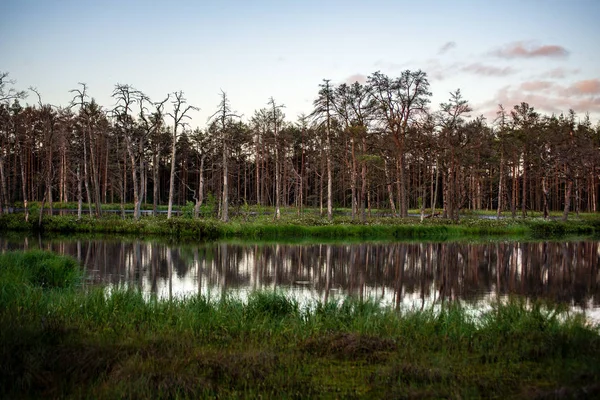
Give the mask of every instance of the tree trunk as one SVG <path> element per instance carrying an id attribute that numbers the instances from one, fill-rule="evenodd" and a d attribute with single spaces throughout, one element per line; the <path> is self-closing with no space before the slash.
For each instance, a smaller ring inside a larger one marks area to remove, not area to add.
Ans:
<path id="1" fill-rule="evenodd" d="M 228 222 L 229 218 L 228 213 L 228 169 L 227 150 L 227 146 L 224 138 L 223 143 L 222 159 L 223 167 L 223 184 L 222 199 L 222 203 L 221 218 L 223 222 Z"/>
<path id="2" fill-rule="evenodd" d="M 320 216 L 322 217 L 324 213 L 323 210 L 323 179 L 325 172 L 324 157 L 323 146 L 321 146 L 320 159 L 320 173 L 321 171 L 319 178 L 319 190 L 320 212 Z"/>
<path id="3" fill-rule="evenodd" d="M 595 213 L 597 210 L 596 190 L 595 177 L 593 172 L 592 172 L 590 173 L 591 183 L 591 200 L 592 206 L 591 210 Z M 593 171 L 593 167 L 592 170 Z"/>
<path id="4" fill-rule="evenodd" d="M 544 219 L 548 219 L 549 215 L 548 202 L 548 194 L 547 179 L 545 173 L 542 179 L 543 204 L 543 217 Z"/>
<path id="5" fill-rule="evenodd" d="M 52 160 L 53 156 L 52 147 L 50 144 L 48 152 L 48 156 L 46 169 L 46 192 L 45 196 L 47 197 L 49 206 L 49 215 L 53 214 L 52 184 Z M 43 206 L 40 210 L 40 215 L 43 211 Z"/>
<path id="6" fill-rule="evenodd" d="M 502 209 L 503 189 L 504 181 L 503 183 L 504 175 L 504 154 L 501 150 L 501 155 L 499 169 L 499 176 L 498 193 L 497 214 L 497 218 L 499 219 L 501 215 Z"/>
<path id="7" fill-rule="evenodd" d="M 200 212 L 200 206 L 201 208 L 203 202 L 204 184 L 204 177 L 203 173 L 204 167 L 205 156 L 204 153 L 201 157 L 200 165 L 199 170 L 199 178 L 198 191 L 195 208 L 194 209 L 194 217 L 198 219 Z"/>
<path id="8" fill-rule="evenodd" d="M 255 187 L 256 193 L 256 203 L 259 207 L 261 205 L 260 178 L 261 174 L 260 173 L 260 164 L 261 166 L 260 157 L 260 130 L 261 129 L 257 128 L 257 134 L 255 148 L 255 181 L 256 189 Z"/>
<path id="9" fill-rule="evenodd" d="M 351 180 L 350 184 L 351 188 L 351 208 L 352 220 L 356 219 L 357 208 L 358 208 L 356 192 L 357 172 L 357 166 L 355 152 L 355 141 L 353 137 L 351 137 L 351 158 L 352 156 L 351 164 L 352 162 L 351 169 Z"/>
<path id="10" fill-rule="evenodd" d="M 384 159 L 384 173 L 386 181 L 386 186 L 390 205 L 392 214 L 395 218 L 397 216 L 396 209 L 394 202 L 393 195 L 392 183 L 389 174 L 388 164 L 386 159 Z"/>
<path id="11" fill-rule="evenodd" d="M 83 137 L 84 162 L 84 183 L 85 187 L 88 206 L 89 213 L 90 217 L 92 214 L 91 197 L 89 187 L 88 171 L 87 154 L 87 140 L 86 138 L 87 136 L 84 130 Z"/>
<path id="12" fill-rule="evenodd" d="M 27 199 L 27 186 L 25 174 L 25 163 L 21 143 L 18 144 L 20 159 L 20 166 L 22 186 L 23 204 L 25 217 L 25 221 L 28 222 L 29 216 L 28 204 Z"/>
<path id="13" fill-rule="evenodd" d="M 402 143 L 402 148 L 400 152 L 400 165 L 399 174 L 400 196 L 399 200 L 400 210 L 400 217 L 404 218 L 408 217 L 408 204 L 407 191 L 406 168 L 406 159 L 404 149 L 404 143 Z"/>
<path id="14" fill-rule="evenodd" d="M 280 185 L 281 187 L 280 177 L 281 169 L 279 157 L 277 134 L 276 127 L 275 129 L 275 213 L 274 217 L 278 220 L 280 219 L 280 196 L 281 190 Z"/>
<path id="15" fill-rule="evenodd" d="M 522 216 L 524 219 L 527 215 L 527 212 L 526 208 L 527 204 L 527 166 L 524 158 L 523 166 L 522 185 L 522 191 L 521 208 Z"/>
<path id="16" fill-rule="evenodd" d="M 439 189 L 439 178 L 440 170 L 439 165 L 439 161 L 436 157 L 435 168 L 436 168 L 435 179 L 435 187 L 434 189 L 434 184 L 432 179 L 432 191 L 433 189 L 432 198 L 432 210 L 431 217 L 435 217 L 435 210 L 437 202 L 437 197 Z M 433 175 L 433 170 L 432 173 Z"/>
<path id="17" fill-rule="evenodd" d="M 367 182 L 367 172 L 366 161 L 363 159 L 361 162 L 361 192 L 360 194 L 361 198 L 360 202 L 361 214 L 361 221 L 364 223 L 366 220 L 366 204 Z M 362 151 L 363 155 L 367 154 L 366 153 L 366 138 L 363 138 Z"/>
<path id="18" fill-rule="evenodd" d="M 568 169 L 567 167 L 567 178 L 565 193 L 564 204 L 564 208 L 562 220 L 567 222 L 570 207 L 570 203 L 572 190 L 573 182 L 571 178 L 570 180 Z"/>
<path id="19" fill-rule="evenodd" d="M 518 183 L 517 164 L 516 161 L 512 168 L 513 170 L 512 195 L 511 208 L 512 218 L 516 218 L 516 210 L 518 198 Z"/>
<path id="20" fill-rule="evenodd" d="M 330 221 L 333 219 L 333 202 L 332 195 L 333 197 L 332 178 L 332 163 L 331 156 L 332 158 L 331 149 L 331 143 L 329 122 L 328 120 L 327 137 L 327 149 L 326 153 L 327 157 L 327 216 Z"/>
<path id="21" fill-rule="evenodd" d="M 7 213 L 8 211 L 9 204 L 7 191 L 6 178 L 4 170 L 4 161 L 5 159 L 3 153 L 0 157 L 0 212 Z"/>
<path id="22" fill-rule="evenodd" d="M 83 195 L 82 192 L 82 179 L 80 171 L 80 167 L 78 163 L 76 170 L 77 186 L 77 193 L 78 205 L 77 212 L 78 220 L 81 220 L 82 214 Z"/>
<path id="23" fill-rule="evenodd" d="M 170 219 L 172 215 L 173 202 L 174 194 L 175 169 L 176 157 L 176 143 L 177 139 L 176 128 L 175 126 L 172 139 L 171 158 L 170 180 L 169 187 L 168 211 L 167 215 L 167 219 Z"/>
<path id="24" fill-rule="evenodd" d="M 100 217 L 101 215 L 100 192 L 99 177 L 98 165 L 96 164 L 95 155 L 94 141 L 92 139 L 91 130 L 88 130 L 89 136 L 90 159 L 92 172 L 93 184 L 94 188 L 95 209 L 95 213 L 96 217 Z"/>
<path id="25" fill-rule="evenodd" d="M 153 156 L 153 212 L 153 216 L 157 216 L 158 201 L 159 183 L 159 170 L 158 149 L 155 149 L 155 152 Z"/>

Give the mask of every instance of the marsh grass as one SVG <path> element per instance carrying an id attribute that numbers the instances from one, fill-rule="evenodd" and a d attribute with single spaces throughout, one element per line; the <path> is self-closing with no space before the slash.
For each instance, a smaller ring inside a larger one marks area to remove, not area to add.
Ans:
<path id="1" fill-rule="evenodd" d="M 88 233 L 122 235 L 154 235 L 182 239 L 205 240 L 228 239 L 236 238 L 254 240 L 283 240 L 313 238 L 328 240 L 337 239 L 360 240 L 394 240 L 427 239 L 446 240 L 454 238 L 470 239 L 485 236 L 503 236 L 545 238 L 562 237 L 575 235 L 596 236 L 600 235 L 600 218 L 591 216 L 566 222 L 535 219 L 483 219 L 476 217 L 462 219 L 458 223 L 446 220 L 430 219 L 421 222 L 413 217 L 404 219 L 385 217 L 371 218 L 362 223 L 347 216 L 336 216 L 332 222 L 313 213 L 299 217 L 294 214 L 287 214 L 276 222 L 270 215 L 260 215 L 250 220 L 244 217 L 234 218 L 227 224 L 213 218 L 205 218 L 197 219 L 178 217 L 167 220 L 164 216 L 154 217 L 143 217 L 137 221 L 131 218 L 123 219 L 115 215 L 108 215 L 101 218 L 83 217 L 79 220 L 74 216 L 45 216 L 40 227 L 37 218 L 31 217 L 27 223 L 20 214 L 0 214 L 0 231 L 7 232 L 20 231 L 67 234 L 74 233 Z"/>
<path id="2" fill-rule="evenodd" d="M 560 392 L 567 397 L 591 397 L 600 391 L 600 327 L 591 326 L 580 314 L 572 315 L 559 306 L 516 299 L 492 305 L 490 311 L 475 313 L 455 302 L 423 310 L 399 310 L 383 307 L 374 300 L 360 301 L 354 298 L 303 305 L 279 292 L 254 292 L 245 300 L 225 295 L 218 298 L 202 295 L 170 300 L 147 299 L 138 291 L 122 289 L 85 288 L 78 285 L 80 274 L 72 259 L 38 251 L 0 254 L 0 397 L 5 398 L 41 397 L 70 398 L 343 397 L 384 398 L 440 397 L 485 398 L 546 398 Z"/>

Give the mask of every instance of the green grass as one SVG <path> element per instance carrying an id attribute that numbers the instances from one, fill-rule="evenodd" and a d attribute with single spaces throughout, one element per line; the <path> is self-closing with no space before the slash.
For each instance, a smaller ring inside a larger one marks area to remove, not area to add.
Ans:
<path id="1" fill-rule="evenodd" d="M 272 240 L 312 238 L 327 239 L 393 240 L 406 239 L 431 239 L 444 240 L 452 238 L 473 238 L 483 236 L 505 236 L 539 238 L 561 237 L 571 235 L 600 236 L 600 217 L 590 215 L 565 222 L 553 220 L 547 221 L 538 218 L 516 219 L 482 219 L 477 217 L 463 218 L 459 223 L 438 219 L 428 219 L 421 222 L 414 218 L 371 218 L 362 223 L 347 216 L 337 216 L 331 221 L 314 214 L 308 214 L 300 217 L 288 213 L 276 222 L 271 216 L 263 215 L 235 217 L 227 224 L 213 218 L 194 219 L 183 217 L 175 217 L 169 220 L 164 217 L 142 217 L 138 222 L 130 217 L 123 219 L 115 215 L 109 215 L 99 218 L 86 216 L 79 220 L 74 216 L 44 216 L 41 227 L 33 214 L 26 223 L 22 214 L 8 214 L 0 215 L 0 232 L 18 231 L 64 233 L 82 233 L 156 235 L 203 240 L 234 238 L 257 240 Z"/>
<path id="2" fill-rule="evenodd" d="M 320 398 L 553 398 L 557 392 L 566 397 L 591 398 L 600 394 L 600 327 L 591 326 L 582 316 L 553 305 L 514 299 L 506 303 L 495 303 L 488 312 L 475 313 L 456 303 L 423 310 L 394 310 L 372 302 L 349 298 L 336 302 L 318 302 L 303 306 L 277 292 L 255 292 L 247 298 L 197 296 L 163 302 L 131 290 L 106 290 L 78 286 L 78 270 L 71 259 L 43 252 L 0 254 L 0 397 L 5 398 L 255 398 Z M 53 278 L 39 280 L 36 274 L 50 270 Z"/>

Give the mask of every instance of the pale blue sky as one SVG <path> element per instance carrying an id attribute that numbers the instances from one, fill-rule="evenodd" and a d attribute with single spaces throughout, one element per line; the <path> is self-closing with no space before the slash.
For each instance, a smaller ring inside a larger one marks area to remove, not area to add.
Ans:
<path id="1" fill-rule="evenodd" d="M 110 96 L 115 83 L 131 84 L 158 101 L 172 91 L 183 90 L 190 103 L 202 109 L 194 115 L 192 126 L 204 127 L 206 120 L 216 109 L 221 88 L 229 94 L 233 108 L 248 118 L 272 96 L 285 105 L 287 118 L 293 121 L 301 111 L 308 114 L 323 77 L 337 83 L 366 76 L 378 69 L 393 77 L 405 69 L 421 69 L 428 73 L 433 94 L 432 109 L 448 98 L 448 91 L 460 88 L 475 110 L 473 114 L 492 115 L 499 102 L 509 108 L 523 100 L 544 112 L 560 112 L 573 108 L 579 113 L 590 112 L 596 120 L 600 112 L 600 0 L 412 1 L 211 1 L 59 1 L 7 0 L 0 15 L 0 71 L 9 71 L 18 88 L 37 87 L 47 102 L 66 106 L 72 96 L 68 91 L 84 81 L 89 85 L 90 94 L 108 109 L 114 104 Z M 30 95 L 29 103 L 38 100 Z"/>

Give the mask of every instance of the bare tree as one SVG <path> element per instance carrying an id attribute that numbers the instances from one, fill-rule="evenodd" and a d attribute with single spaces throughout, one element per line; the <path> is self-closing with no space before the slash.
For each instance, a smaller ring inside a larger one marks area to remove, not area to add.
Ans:
<path id="1" fill-rule="evenodd" d="M 39 112 L 40 116 L 39 117 L 45 151 L 44 176 L 45 189 L 39 213 L 38 225 L 41 227 L 45 201 L 48 201 L 50 215 L 52 215 L 53 205 L 52 199 L 53 183 L 53 154 L 55 138 L 55 127 L 58 117 L 52 105 L 48 104 L 43 104 L 41 96 L 39 92 L 36 88 L 31 87 L 29 90 L 35 93 L 38 99 Z"/>
<path id="2" fill-rule="evenodd" d="M 160 102 L 152 103 L 145 96 L 140 96 L 139 101 L 139 115 L 140 123 L 143 133 L 140 137 L 139 147 L 139 151 L 143 152 L 146 147 L 146 143 L 149 139 L 153 140 L 154 144 L 152 152 L 153 173 L 154 181 L 153 206 L 153 213 L 156 217 L 157 212 L 158 178 L 158 156 L 160 152 L 160 133 L 164 125 L 164 105 L 169 99 L 170 95 Z M 145 190 L 144 180 L 140 178 L 142 183 L 135 209 L 136 219 L 140 217 L 141 211 L 141 204 Z M 144 172 L 144 157 L 140 153 L 139 162 L 140 172 Z M 155 111 L 150 114 L 144 103 L 154 104 Z"/>
<path id="3" fill-rule="evenodd" d="M 275 152 L 275 210 L 274 219 L 280 219 L 281 193 L 281 163 L 279 151 L 279 139 L 278 135 L 281 123 L 284 117 L 280 110 L 286 106 L 282 105 L 277 105 L 272 96 L 268 103 L 271 108 L 270 120 L 273 125 L 273 129 Z"/>
<path id="4" fill-rule="evenodd" d="M 15 100 L 24 99 L 28 94 L 24 91 L 19 91 L 12 87 L 16 82 L 8 78 L 10 73 L 0 71 L 0 104 L 8 104 Z"/>
<path id="5" fill-rule="evenodd" d="M 148 98 L 141 92 L 129 85 L 123 84 L 117 84 L 113 92 L 112 97 L 116 99 L 117 103 L 113 110 L 113 113 L 116 119 L 115 126 L 125 141 L 127 153 L 129 157 L 131 165 L 132 182 L 134 191 L 134 219 L 139 219 L 141 214 L 142 190 L 142 181 L 140 167 L 140 159 L 143 155 L 143 145 L 145 141 L 145 135 L 149 132 L 139 129 L 136 125 L 133 116 L 133 106 L 137 103 L 140 107 L 141 113 L 144 113 L 144 101 L 149 102 Z M 125 194 L 124 188 L 122 191 L 122 198 Z"/>
<path id="6" fill-rule="evenodd" d="M 225 222 L 229 221 L 228 206 L 228 192 L 229 194 L 228 180 L 229 138 L 227 137 L 228 130 L 233 118 L 240 118 L 240 116 L 232 112 L 229 100 L 226 93 L 221 90 L 221 101 L 218 106 L 218 110 L 208 119 L 217 124 L 221 134 L 222 158 L 222 186 L 221 209 L 221 220 Z"/>
<path id="7" fill-rule="evenodd" d="M 172 211 L 174 192 L 175 171 L 176 155 L 176 148 L 178 136 L 178 129 L 188 124 L 184 121 L 191 118 L 187 113 L 192 110 L 198 111 L 199 109 L 191 105 L 187 105 L 187 102 L 183 95 L 183 91 L 173 92 L 174 98 L 172 102 L 173 106 L 173 111 L 167 114 L 173 119 L 172 141 L 171 154 L 171 162 L 170 183 L 167 219 L 170 219 L 172 215 Z"/>
<path id="8" fill-rule="evenodd" d="M 69 92 L 76 93 L 70 104 L 70 109 L 79 105 L 79 113 L 82 126 L 83 151 L 84 181 L 90 214 L 92 213 L 91 204 L 91 198 L 94 197 L 95 211 L 96 216 L 102 216 L 101 205 L 100 187 L 98 165 L 96 161 L 96 155 L 95 136 L 99 133 L 94 131 L 96 131 L 100 122 L 104 117 L 102 109 L 94 100 L 88 101 L 87 86 L 85 83 L 79 83 L 82 89 L 74 89 Z M 88 150 L 90 155 L 89 166 L 90 171 L 88 173 Z M 90 191 L 89 185 L 90 179 L 94 190 Z"/>

